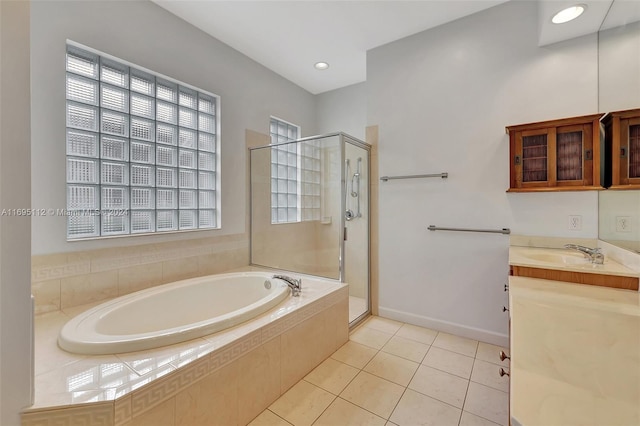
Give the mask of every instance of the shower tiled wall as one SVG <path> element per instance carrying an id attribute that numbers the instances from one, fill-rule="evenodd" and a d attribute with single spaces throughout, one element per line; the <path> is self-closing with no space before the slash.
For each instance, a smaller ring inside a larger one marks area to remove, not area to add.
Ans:
<path id="1" fill-rule="evenodd" d="M 108 299 L 158 285 L 182 279 L 218 273 L 248 265 L 249 261 L 249 239 L 247 234 L 234 234 L 224 236 L 88 251 L 32 256 L 32 293 L 35 298 L 36 314 L 44 313 Z"/>

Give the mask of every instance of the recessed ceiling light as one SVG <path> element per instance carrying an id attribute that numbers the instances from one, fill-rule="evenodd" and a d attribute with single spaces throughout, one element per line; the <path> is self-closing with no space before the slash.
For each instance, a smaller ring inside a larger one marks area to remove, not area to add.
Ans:
<path id="1" fill-rule="evenodd" d="M 556 24 L 560 24 L 568 22 L 575 19 L 581 15 L 585 11 L 587 6 L 582 4 L 578 4 L 580 5 L 575 5 L 564 9 L 555 14 L 552 19 L 552 22 Z"/>
<path id="2" fill-rule="evenodd" d="M 325 70 L 329 68 L 329 64 L 325 62 L 318 62 L 313 66 L 318 70 Z"/>

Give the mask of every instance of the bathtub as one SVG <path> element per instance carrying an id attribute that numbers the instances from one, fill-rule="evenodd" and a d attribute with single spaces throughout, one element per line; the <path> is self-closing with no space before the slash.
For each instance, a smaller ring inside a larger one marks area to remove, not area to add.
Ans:
<path id="1" fill-rule="evenodd" d="M 188 279 L 140 291 L 111 300 L 86 311 L 70 320 L 59 333 L 58 344 L 64 350 L 75 353 L 97 355 L 111 354 L 144 350 L 173 344 L 215 333 L 249 320 L 275 307 L 289 296 L 289 288 L 284 281 L 272 278 L 273 274 L 262 272 L 241 272 Z"/>

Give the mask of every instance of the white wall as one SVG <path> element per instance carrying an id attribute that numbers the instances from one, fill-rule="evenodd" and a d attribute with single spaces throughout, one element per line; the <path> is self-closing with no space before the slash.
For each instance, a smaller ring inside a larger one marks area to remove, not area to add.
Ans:
<path id="1" fill-rule="evenodd" d="M 640 107 L 640 22 L 631 24 L 599 32 L 599 105 L 602 112 L 616 111 Z M 631 250 L 640 250 L 640 191 L 636 190 L 613 191 L 608 190 L 600 193 L 599 214 L 599 238 Z M 629 226 L 621 230 L 617 223 L 617 217 L 627 217 Z"/>
<path id="2" fill-rule="evenodd" d="M 316 122 L 318 133 L 323 134 L 341 131 L 357 138 L 363 141 L 365 140 L 366 112 L 367 103 L 366 102 L 366 83 L 360 83 L 348 86 L 316 95 L 316 103 L 317 113 Z"/>
<path id="3" fill-rule="evenodd" d="M 190 25 L 151 2 L 145 1 L 114 2 L 110 1 L 79 2 L 75 1 L 48 1 L 33 3 L 31 16 L 32 88 L 33 206 L 37 208 L 64 208 L 66 203 L 65 186 L 65 40 L 69 39 L 216 94 L 221 95 L 222 159 L 222 230 L 148 237 L 67 243 L 65 217 L 43 217 L 33 220 L 33 253 L 38 254 L 84 250 L 245 232 L 246 176 L 245 128 L 267 133 L 271 114 L 301 126 L 305 136 L 315 134 L 316 107 L 313 95 Z"/>
<path id="4" fill-rule="evenodd" d="M 508 320 L 501 307 L 508 302 L 503 289 L 508 273 L 508 237 L 497 234 L 427 232 L 427 225 L 479 228 L 511 228 L 514 234 L 597 238 L 597 196 L 594 192 L 546 194 L 507 194 L 509 179 L 508 137 L 503 129 L 508 125 L 587 114 L 597 112 L 597 37 L 593 35 L 541 48 L 537 46 L 537 7 L 535 2 L 509 2 L 480 13 L 372 50 L 368 53 L 367 106 L 367 125 L 380 125 L 379 166 L 381 175 L 395 175 L 448 172 L 449 179 L 402 180 L 380 183 L 380 314 L 459 333 L 487 341 L 506 343 Z M 568 214 L 583 216 L 583 231 L 568 231 Z"/>
<path id="5" fill-rule="evenodd" d="M 0 216 L 0 424 L 8 426 L 20 425 L 19 411 L 30 403 L 31 375 L 30 341 L 32 318 L 30 295 L 30 222 L 28 217 L 16 217 L 9 214 Z M 0 2 L 0 210 L 30 208 L 29 190 L 30 186 L 29 63 L 29 1 L 17 2 Z"/>
<path id="6" fill-rule="evenodd" d="M 631 24 L 600 32 L 599 37 L 599 103 L 600 111 L 605 112 L 636 108 L 640 107 L 640 22 Z"/>

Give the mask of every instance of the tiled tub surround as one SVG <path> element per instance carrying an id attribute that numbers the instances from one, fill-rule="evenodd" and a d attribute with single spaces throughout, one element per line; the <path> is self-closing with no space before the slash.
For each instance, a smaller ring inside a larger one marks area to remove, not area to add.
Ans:
<path id="1" fill-rule="evenodd" d="M 56 346 L 58 332 L 67 320 L 96 304 L 41 315 L 36 318 L 36 400 L 34 406 L 22 413 L 23 426 L 68 424 L 117 425 L 175 425 L 246 424 L 348 340 L 348 286 L 330 280 L 316 286 L 308 281 L 304 282 L 302 296 L 291 297 L 281 305 L 249 322 L 209 336 L 154 350 L 106 356 L 80 356 L 63 351 Z"/>
<path id="2" fill-rule="evenodd" d="M 248 265 L 249 261 L 249 248 L 248 235 L 244 234 L 229 235 L 169 242 L 77 252 L 32 256 L 32 293 L 35 298 L 35 306 L 36 314 L 57 311 L 113 298 L 158 285 L 187 278 L 215 274 Z"/>

